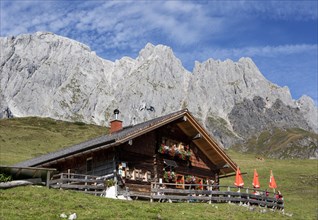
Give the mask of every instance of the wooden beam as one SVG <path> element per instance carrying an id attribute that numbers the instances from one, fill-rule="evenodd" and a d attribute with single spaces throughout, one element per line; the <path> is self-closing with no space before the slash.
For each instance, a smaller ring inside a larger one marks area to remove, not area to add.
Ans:
<path id="1" fill-rule="evenodd" d="M 205 130 L 193 117 L 189 112 L 184 113 L 187 115 L 188 115 L 188 122 L 189 122 L 203 135 L 203 139 L 214 148 L 216 152 L 220 157 L 223 160 L 227 163 L 229 164 L 229 165 L 232 169 L 234 171 L 236 170 L 237 166 L 229 157 L 220 147 L 217 143 Z M 205 152 L 205 153 L 208 158 L 211 158 L 211 155 L 210 155 Z"/>

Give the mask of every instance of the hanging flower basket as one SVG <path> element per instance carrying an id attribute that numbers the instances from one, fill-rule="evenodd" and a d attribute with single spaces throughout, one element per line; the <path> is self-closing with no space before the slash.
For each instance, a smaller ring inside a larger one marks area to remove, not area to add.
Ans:
<path id="1" fill-rule="evenodd" d="M 180 148 L 178 146 L 178 148 L 174 145 L 171 147 L 167 146 L 163 144 L 159 147 L 158 152 L 161 154 L 166 155 L 170 155 L 170 156 L 179 158 L 183 160 L 187 160 L 191 157 L 192 153 L 189 149 L 189 146 L 187 146 Z"/>

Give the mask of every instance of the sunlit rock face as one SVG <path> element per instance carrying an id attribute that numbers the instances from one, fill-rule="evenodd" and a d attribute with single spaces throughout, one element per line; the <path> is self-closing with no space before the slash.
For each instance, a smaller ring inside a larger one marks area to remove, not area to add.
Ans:
<path id="1" fill-rule="evenodd" d="M 38 116 L 73 121 L 80 121 L 107 126 L 112 117 L 113 110 L 117 108 L 121 111 L 120 116 L 125 126 L 130 125 L 186 108 L 211 132 L 223 146 L 227 147 L 264 129 L 269 129 L 274 126 L 283 127 L 297 127 L 317 132 L 317 108 L 311 98 L 304 96 L 297 101 L 293 100 L 287 87 L 280 87 L 272 83 L 265 78 L 250 58 L 241 58 L 237 63 L 230 60 L 221 61 L 210 59 L 202 63 L 196 62 L 192 73 L 186 70 L 168 46 L 147 44 L 136 59 L 125 57 L 114 62 L 100 58 L 87 46 L 73 40 L 50 33 L 36 32 L 38 33 L 0 38 L 0 72 L 1 76 L 0 99 L 1 118 L 9 117 Z"/>

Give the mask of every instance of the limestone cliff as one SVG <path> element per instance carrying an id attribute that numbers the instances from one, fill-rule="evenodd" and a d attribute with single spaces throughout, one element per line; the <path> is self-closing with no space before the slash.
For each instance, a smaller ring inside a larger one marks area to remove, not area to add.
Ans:
<path id="1" fill-rule="evenodd" d="M 282 88 L 270 82 L 264 77 L 250 58 L 241 58 L 237 63 L 230 60 L 221 61 L 210 59 L 202 63 L 196 62 L 193 73 L 186 70 L 168 46 L 147 44 L 136 59 L 125 57 L 114 62 L 100 58 L 87 46 L 73 40 L 50 33 L 36 32 L 38 33 L 0 38 L 0 101 L 1 117 L 10 117 L 37 116 L 105 125 L 111 120 L 113 110 L 119 107 L 124 125 L 134 124 L 184 108 L 188 108 L 217 139 L 225 147 L 246 139 L 265 130 L 274 127 L 286 128 L 295 127 L 317 132 L 317 108 L 311 98 L 304 96 L 298 100 L 293 100 L 287 87 Z"/>

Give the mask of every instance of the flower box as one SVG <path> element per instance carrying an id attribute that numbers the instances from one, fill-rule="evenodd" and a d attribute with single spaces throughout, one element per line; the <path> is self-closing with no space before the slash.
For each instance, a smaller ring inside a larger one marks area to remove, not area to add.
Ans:
<path id="1" fill-rule="evenodd" d="M 184 160 L 189 160 L 192 154 L 188 146 L 183 147 L 183 145 L 179 145 L 177 148 L 175 144 L 172 146 L 171 147 L 163 144 L 159 147 L 158 152 L 161 154 L 165 155 L 169 155 L 172 157 L 178 158 Z"/>

